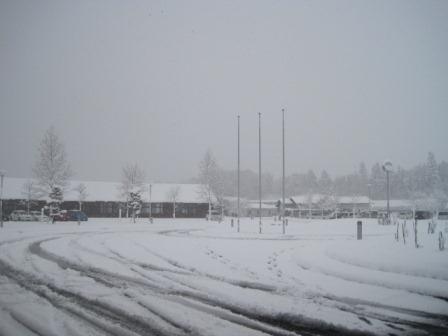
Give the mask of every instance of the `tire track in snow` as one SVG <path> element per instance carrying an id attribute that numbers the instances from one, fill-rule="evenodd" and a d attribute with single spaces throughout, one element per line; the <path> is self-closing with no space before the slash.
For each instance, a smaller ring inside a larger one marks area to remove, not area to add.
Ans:
<path id="1" fill-rule="evenodd" d="M 277 290 L 276 287 L 261 283 L 257 282 L 240 280 L 229 279 L 224 277 L 216 276 L 199 270 L 194 267 L 188 266 L 170 258 L 161 255 L 149 249 L 145 246 L 138 243 L 135 243 L 142 247 L 146 252 L 151 254 L 157 257 L 171 265 L 184 271 L 195 275 L 207 278 L 213 280 L 236 286 L 246 289 L 261 290 L 261 291 L 270 292 L 274 293 Z"/>
<path id="2" fill-rule="evenodd" d="M 178 297 L 176 296 L 186 297 L 194 301 L 198 301 L 212 307 L 220 307 L 226 311 L 230 307 L 224 307 L 222 302 L 211 300 L 207 295 L 196 292 L 181 290 L 168 290 L 162 287 L 155 287 L 147 283 L 140 281 L 137 279 L 103 271 L 97 268 L 85 267 L 69 261 L 44 250 L 39 244 L 49 240 L 43 240 L 32 243 L 29 248 L 32 253 L 42 258 L 53 262 L 63 269 L 72 269 L 77 271 L 81 274 L 90 277 L 99 282 L 120 288 L 127 287 L 131 287 L 124 284 L 131 283 L 133 288 L 136 286 L 142 287 L 146 290 L 150 290 L 152 294 L 160 295 L 164 295 L 167 300 L 171 297 Z M 215 316 L 232 323 L 237 324 L 243 327 L 251 329 L 272 335 L 279 336 L 292 335 L 287 331 L 283 331 L 277 326 L 270 326 L 262 321 L 251 321 L 252 317 L 248 317 L 243 310 L 235 313 L 241 317 L 236 319 L 234 311 L 217 313 Z M 171 318 L 165 317 L 164 320 L 170 322 Z M 192 308 L 191 303 L 186 306 Z M 179 326 L 175 322 L 173 326 Z M 154 313 L 153 309 L 148 311 Z M 188 329 L 183 330 L 188 332 Z"/>
<path id="3" fill-rule="evenodd" d="M 365 323 L 371 324 L 369 319 L 381 321 L 386 323 L 386 325 L 395 330 L 402 330 L 403 328 L 393 325 L 396 324 L 407 327 L 413 327 L 422 330 L 432 330 L 434 334 L 445 335 L 447 326 L 445 319 L 446 316 L 434 314 L 417 314 L 420 312 L 402 309 L 400 312 L 413 316 L 418 316 L 423 317 L 441 322 L 441 327 L 426 323 L 419 323 L 403 319 L 396 318 L 389 316 L 371 313 L 371 312 L 360 311 L 358 307 L 351 306 L 350 308 L 342 308 L 336 304 L 342 303 L 346 306 L 350 304 L 341 300 L 330 300 L 329 303 L 320 301 L 321 304 L 331 308 L 335 308 L 343 311 L 352 313 Z M 188 235 L 193 231 L 201 231 L 199 230 L 181 230 L 181 235 L 176 235 L 177 230 L 166 230 L 158 233 L 170 236 L 184 237 L 188 236 L 191 238 L 205 238 L 201 236 Z M 198 272 L 201 276 L 200 272 L 193 268 L 181 264 L 176 261 L 161 256 L 147 249 L 148 252 L 160 257 L 171 264 L 193 272 Z M 375 303 L 364 301 L 364 306 L 379 307 Z M 383 309 L 390 308 L 391 311 L 397 311 L 393 306 L 383 306 Z M 279 254 L 277 254 L 269 261 L 276 264 L 276 259 Z M 277 277 L 281 277 L 283 273 L 276 272 Z M 314 293 L 318 297 L 323 297 L 322 294 Z M 236 237 L 237 240 L 244 240 L 247 238 L 240 238 Z M 303 240 L 299 239 L 291 238 L 286 240 Z M 282 240 L 280 239 L 263 239 L 266 240 Z M 288 317 L 288 319 L 295 320 L 294 318 Z M 209 237 L 212 238 L 220 238 L 218 237 Z M 345 237 L 346 235 L 341 235 Z"/>
<path id="4" fill-rule="evenodd" d="M 51 304 L 57 308 L 77 317 L 94 327 L 108 334 L 117 336 L 128 335 L 140 335 L 144 336 L 165 335 L 172 335 L 173 333 L 167 333 L 146 322 L 143 318 L 128 314 L 124 311 L 120 309 L 106 304 L 94 299 L 90 299 L 76 293 L 61 288 L 53 284 L 41 280 L 33 275 L 17 269 L 0 259 L 0 270 L 1 274 L 12 280 L 22 287 L 45 299 Z M 89 314 L 85 314 L 86 310 Z M 81 309 L 76 308 L 81 307 Z"/>
<path id="5" fill-rule="evenodd" d="M 358 335 L 365 334 L 365 332 L 361 333 L 342 328 L 338 328 L 330 325 L 326 325 L 320 321 L 312 321 L 305 317 L 287 315 L 287 314 L 274 316 L 266 315 L 258 315 L 241 307 L 224 302 L 218 298 L 212 298 L 208 295 L 186 291 L 172 291 L 170 292 L 162 291 L 162 294 L 172 295 L 175 297 L 183 297 L 204 304 L 209 307 L 217 307 L 228 311 L 234 315 L 223 316 L 222 319 L 235 319 L 235 315 L 248 319 L 241 325 L 247 327 L 253 327 L 250 322 L 259 322 L 268 325 L 277 327 L 286 331 L 276 333 L 282 335 L 288 330 L 309 335 Z M 131 277 L 123 277 L 113 273 L 109 274 L 100 269 L 80 266 L 67 261 L 63 258 L 58 256 L 52 255 L 42 249 L 40 244 L 46 240 L 34 243 L 30 248 L 31 251 L 33 246 L 35 254 L 45 259 L 49 258 L 63 268 L 70 268 L 74 269 L 87 276 L 97 279 L 104 280 L 111 286 L 122 286 L 130 282 L 134 285 L 142 286 L 160 294 L 160 288 L 150 286 L 146 283 Z M 170 261 L 172 265 L 180 268 L 184 268 L 190 272 L 197 272 L 197 270 L 187 267 L 157 254 L 155 255 Z M 196 276 L 205 276 L 200 273 Z M 267 332 L 263 329 L 259 331 Z M 276 334 L 272 331 L 271 334 Z M 244 287 L 248 288 L 254 289 L 250 287 Z"/>
<path id="6" fill-rule="evenodd" d="M 70 262 L 61 257 L 52 254 L 42 249 L 40 245 L 47 240 L 36 242 L 31 245 L 30 249 L 39 256 L 50 261 L 57 263 L 60 267 L 73 269 L 96 280 L 97 279 L 108 278 L 107 283 L 114 283 L 114 281 L 109 279 L 111 277 L 117 280 L 118 284 L 125 282 L 130 282 L 134 285 L 148 287 L 156 293 L 178 297 L 183 297 L 211 307 L 219 307 L 228 313 L 215 313 L 219 317 L 233 323 L 239 324 L 244 327 L 277 336 L 289 335 L 290 333 L 304 335 L 368 335 L 364 332 L 359 332 L 326 324 L 325 322 L 312 320 L 305 317 L 282 315 L 275 316 L 263 314 L 257 314 L 245 308 L 223 301 L 218 298 L 213 298 L 209 295 L 204 293 L 181 290 L 171 290 L 159 289 L 152 287 L 145 283 L 132 278 L 110 273 L 106 273 L 99 269 L 89 267 L 88 270 L 81 266 Z M 179 263 L 167 259 L 179 267 L 183 267 Z M 235 315 L 240 317 L 238 320 Z"/>
<path id="7" fill-rule="evenodd" d="M 376 304 L 372 302 L 363 301 L 364 306 L 377 307 L 388 310 L 403 313 L 412 316 L 424 317 L 424 318 L 436 321 L 437 325 L 421 322 L 415 322 L 411 320 L 406 320 L 371 312 L 361 311 L 359 310 L 358 306 L 353 306 L 353 302 L 335 299 L 330 301 L 329 304 L 325 304 L 325 306 L 339 309 L 354 314 L 362 321 L 368 324 L 371 324 L 370 319 L 386 322 L 386 324 L 393 329 L 402 330 L 403 328 L 393 325 L 396 324 L 407 327 L 412 327 L 422 331 L 429 330 L 435 335 L 444 335 L 447 333 L 448 325 L 448 317 L 444 315 L 433 314 L 412 310 L 396 308 L 397 307 Z M 276 256 L 275 253 L 268 261 L 268 267 L 272 272 L 276 268 L 278 252 Z M 197 230 L 182 230 L 180 237 L 185 237 L 192 231 L 199 231 Z M 176 230 L 170 230 L 159 233 L 175 236 Z M 351 307 L 349 308 L 342 308 L 334 305 L 334 303 L 342 303 Z M 283 274 L 277 270 L 276 275 L 281 278 Z M 204 236 L 197 236 L 191 235 L 190 237 L 206 238 Z M 247 238 L 240 237 L 242 238 L 234 237 L 238 240 L 244 240 Z M 300 239 L 292 238 L 287 240 L 302 240 Z M 425 295 L 438 299 L 441 297 L 436 297 L 429 295 Z M 280 239 L 269 239 L 262 239 L 265 240 L 282 240 Z M 206 237 L 219 239 L 222 237 Z M 303 267 L 304 270 L 311 271 L 307 268 Z M 234 239 L 233 237 L 229 238 L 225 237 L 225 239 Z M 178 265 L 180 264 L 174 261 L 174 264 Z M 316 296 L 323 296 L 321 295 L 316 293 Z M 323 298 L 329 299 L 329 296 Z M 168 258 L 167 262 L 171 262 Z M 416 294 L 422 295 L 420 292 Z"/>
<path id="8" fill-rule="evenodd" d="M 297 266 L 309 272 L 320 274 L 349 282 L 385 288 L 393 290 L 400 290 L 419 295 L 448 302 L 448 297 L 429 293 L 427 291 L 401 283 L 378 280 L 379 277 L 372 277 L 370 278 L 357 276 L 339 269 L 326 269 L 318 264 L 312 265 L 310 261 L 297 261 Z M 386 273 L 385 271 L 377 270 L 349 264 L 329 257 L 327 257 L 341 264 L 346 264 L 353 268 L 357 268 L 361 270 L 367 270 L 373 274 Z M 405 275 L 397 273 L 392 273 L 398 276 L 405 276 Z M 363 272 L 361 271 L 355 274 L 363 274 Z"/>

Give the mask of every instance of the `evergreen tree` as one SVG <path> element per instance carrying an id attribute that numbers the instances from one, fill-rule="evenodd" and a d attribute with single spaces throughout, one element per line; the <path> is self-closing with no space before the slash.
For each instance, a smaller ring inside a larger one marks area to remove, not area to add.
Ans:
<path id="1" fill-rule="evenodd" d="M 137 193 L 141 195 L 145 189 L 144 183 L 145 175 L 144 171 L 136 164 L 129 164 L 122 168 L 122 181 L 120 186 L 119 186 L 121 197 L 123 197 L 126 203 L 126 217 L 129 217 L 129 209 L 132 209 L 132 204 L 131 206 L 132 198 L 131 193 Z"/>
<path id="2" fill-rule="evenodd" d="M 364 196 L 368 194 L 368 189 L 369 179 L 367 170 L 366 166 L 364 162 L 361 162 L 359 166 L 358 175 L 357 188 L 356 186 L 357 192 L 357 194 L 362 195 Z"/>
<path id="3" fill-rule="evenodd" d="M 60 204 L 62 203 L 63 199 L 63 192 L 61 188 L 56 186 L 52 188 L 52 190 L 49 195 L 49 200 L 47 201 L 50 207 L 50 216 L 51 216 L 55 213 L 59 212 L 60 208 Z"/>
<path id="4" fill-rule="evenodd" d="M 436 192 L 436 191 L 440 186 L 440 179 L 438 167 L 434 154 L 431 152 L 429 152 L 427 158 L 425 176 L 425 190 L 428 194 L 432 194 Z"/>
<path id="5" fill-rule="evenodd" d="M 385 199 L 385 195 L 386 191 L 385 186 L 385 177 L 384 173 L 381 168 L 381 165 L 377 162 L 372 166 L 371 171 L 370 181 L 371 187 L 371 197 L 374 199 Z"/>
<path id="6" fill-rule="evenodd" d="M 140 214 L 142 205 L 141 190 L 142 189 L 136 188 L 134 190 L 129 193 L 129 205 L 132 211 L 132 217 L 134 224 L 136 221 L 136 217 Z"/>
<path id="7" fill-rule="evenodd" d="M 304 186 L 308 194 L 312 194 L 318 191 L 318 187 L 317 178 L 313 170 L 309 170 L 306 175 L 305 186 Z"/>
<path id="8" fill-rule="evenodd" d="M 325 195 L 331 195 L 333 190 L 332 185 L 333 184 L 330 176 L 325 169 L 321 173 L 318 183 L 319 187 L 319 192 Z"/>

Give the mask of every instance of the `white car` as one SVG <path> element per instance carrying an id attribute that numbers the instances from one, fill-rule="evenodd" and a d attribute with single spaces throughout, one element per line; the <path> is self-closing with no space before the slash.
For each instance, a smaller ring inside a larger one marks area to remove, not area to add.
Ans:
<path id="1" fill-rule="evenodd" d="M 26 211 L 22 210 L 15 210 L 11 213 L 10 218 L 13 221 L 32 221 L 33 219 L 31 215 L 26 213 Z"/>
<path id="2" fill-rule="evenodd" d="M 49 219 L 49 217 L 45 215 L 42 215 L 40 211 L 30 211 L 30 215 L 32 216 L 32 220 L 35 221 L 48 221 Z"/>

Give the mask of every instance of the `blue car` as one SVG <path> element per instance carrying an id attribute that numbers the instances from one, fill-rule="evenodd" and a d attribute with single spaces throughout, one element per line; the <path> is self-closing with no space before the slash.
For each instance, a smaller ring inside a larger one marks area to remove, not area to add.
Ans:
<path id="1" fill-rule="evenodd" d="M 70 210 L 68 211 L 67 212 L 67 220 L 70 221 L 88 221 L 88 217 L 87 216 L 84 212 L 77 210 Z"/>

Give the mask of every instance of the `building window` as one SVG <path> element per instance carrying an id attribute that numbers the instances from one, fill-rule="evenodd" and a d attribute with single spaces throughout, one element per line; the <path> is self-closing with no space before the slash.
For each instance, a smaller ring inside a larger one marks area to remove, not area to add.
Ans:
<path id="1" fill-rule="evenodd" d="M 161 203 L 152 203 L 151 210 L 153 214 L 159 215 L 163 213 L 163 204 Z"/>

